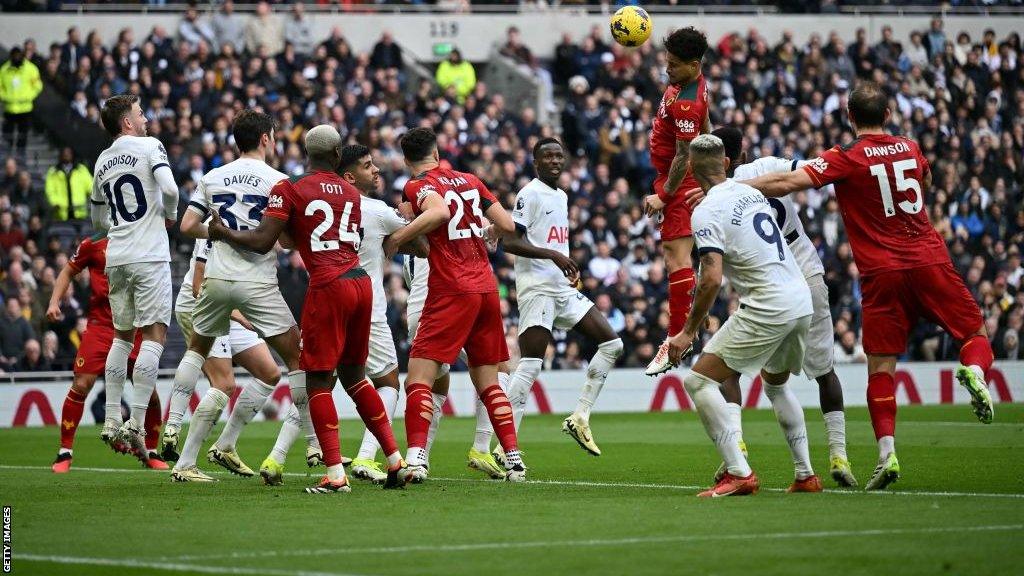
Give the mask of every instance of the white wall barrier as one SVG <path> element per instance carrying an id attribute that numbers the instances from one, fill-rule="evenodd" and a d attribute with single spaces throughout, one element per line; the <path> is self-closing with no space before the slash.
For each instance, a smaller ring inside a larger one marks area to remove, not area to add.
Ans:
<path id="1" fill-rule="evenodd" d="M 648 378 L 638 369 L 613 370 L 595 408 L 595 412 L 648 412 L 693 410 L 682 384 L 683 371 L 672 372 L 655 379 Z M 0 384 L 0 428 L 27 426 L 56 425 L 70 381 Z M 954 363 L 909 363 L 901 365 L 896 375 L 897 399 L 900 404 L 967 404 L 969 395 L 954 382 Z M 554 371 L 542 373 L 528 404 L 528 413 L 569 413 L 574 408 L 584 376 L 584 371 Z M 1004 403 L 1024 400 L 1024 362 L 1004 362 L 996 365 L 990 373 L 989 385 L 994 401 Z M 846 406 L 864 406 L 866 402 L 866 368 L 864 364 L 838 365 L 837 372 L 843 384 Z M 445 406 L 445 415 L 468 416 L 473 414 L 475 397 L 466 373 L 453 374 L 450 399 Z M 742 383 L 745 408 L 769 407 L 759 379 L 745 378 Z M 790 380 L 800 402 L 806 407 L 818 407 L 817 385 L 801 376 Z M 290 399 L 286 382 L 282 381 L 269 401 L 265 413 L 273 418 L 287 410 Z M 338 386 L 334 394 L 342 418 L 358 418 L 354 405 Z M 159 379 L 157 387 L 166 416 L 172 377 Z M 89 408 L 102 386 L 96 386 L 87 400 L 83 424 L 94 423 Z M 192 398 L 190 410 L 197 405 L 209 385 L 203 379 Z M 400 417 L 404 410 L 404 396 L 396 413 Z M 249 381 L 241 377 L 240 386 Z M 126 394 L 130 394 L 131 386 L 126 386 Z M 237 395 L 230 400 L 233 407 Z"/>

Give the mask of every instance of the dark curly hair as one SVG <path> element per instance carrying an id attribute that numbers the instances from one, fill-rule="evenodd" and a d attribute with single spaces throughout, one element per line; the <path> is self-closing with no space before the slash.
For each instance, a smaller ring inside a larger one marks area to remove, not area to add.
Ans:
<path id="1" fill-rule="evenodd" d="M 679 28 L 673 32 L 663 40 L 663 46 L 667 51 L 681 60 L 686 61 L 700 60 L 708 49 L 708 43 L 705 34 L 692 27 Z"/>

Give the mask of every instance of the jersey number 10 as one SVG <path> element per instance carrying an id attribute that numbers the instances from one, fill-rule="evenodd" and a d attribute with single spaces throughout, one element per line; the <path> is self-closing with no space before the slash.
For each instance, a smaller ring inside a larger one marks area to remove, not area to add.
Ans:
<path id="1" fill-rule="evenodd" d="M 102 185 L 102 190 L 107 199 L 109 205 L 111 218 L 113 225 L 119 225 L 119 218 L 125 222 L 135 222 L 145 215 L 148 205 L 140 179 L 133 174 L 127 173 L 120 176 L 113 184 L 106 182 Z M 131 188 L 135 198 L 136 208 L 134 212 L 129 212 L 124 202 L 122 189 L 126 184 Z"/>
<path id="2" fill-rule="evenodd" d="M 914 178 L 905 178 L 905 172 L 918 169 L 917 159 L 907 159 L 894 162 L 892 164 L 897 190 L 901 192 L 914 191 L 916 198 L 913 202 L 906 200 L 897 203 L 901 210 L 909 214 L 917 214 L 923 208 L 923 198 L 921 186 L 918 180 Z M 880 189 L 885 216 L 890 217 L 896 215 L 893 196 L 887 172 L 887 164 L 874 164 L 869 167 L 870 173 L 876 177 Z"/>

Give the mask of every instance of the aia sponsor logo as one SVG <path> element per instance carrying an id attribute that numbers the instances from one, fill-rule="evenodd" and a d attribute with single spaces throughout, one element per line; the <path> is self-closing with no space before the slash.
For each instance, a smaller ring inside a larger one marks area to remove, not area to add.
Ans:
<path id="1" fill-rule="evenodd" d="M 563 244 L 568 242 L 568 227 L 562 227 L 552 226 L 549 230 L 547 239 L 547 243 L 553 243 Z"/>
<path id="2" fill-rule="evenodd" d="M 828 162 L 823 159 L 819 157 L 810 161 L 808 165 L 820 174 L 824 174 L 828 168 Z"/>
<path id="3" fill-rule="evenodd" d="M 681 120 L 677 120 L 675 123 L 681 132 L 685 134 L 691 134 L 695 133 L 697 127 L 696 123 L 691 120 L 685 119 Z"/>
<path id="4" fill-rule="evenodd" d="M 271 194 L 268 200 L 268 208 L 275 208 L 279 209 L 283 207 L 283 196 L 276 194 Z"/>

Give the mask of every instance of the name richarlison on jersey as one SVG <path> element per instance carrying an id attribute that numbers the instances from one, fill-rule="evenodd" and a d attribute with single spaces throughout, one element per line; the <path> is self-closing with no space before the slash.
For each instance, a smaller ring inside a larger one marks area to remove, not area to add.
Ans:
<path id="1" fill-rule="evenodd" d="M 755 204 L 768 204 L 767 198 L 760 194 L 752 194 L 740 198 L 732 207 L 732 218 L 730 222 L 733 226 L 738 226 L 742 225 L 742 216 L 746 208 Z"/>
<path id="2" fill-rule="evenodd" d="M 118 165 L 126 165 L 133 168 L 137 165 L 139 158 L 127 154 L 124 154 L 111 158 L 104 163 L 97 173 L 97 178 L 101 179 L 106 171 L 111 168 Z"/>

